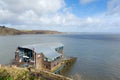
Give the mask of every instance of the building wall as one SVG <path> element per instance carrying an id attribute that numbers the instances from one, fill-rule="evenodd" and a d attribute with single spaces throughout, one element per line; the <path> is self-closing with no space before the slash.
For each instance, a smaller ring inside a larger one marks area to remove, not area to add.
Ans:
<path id="1" fill-rule="evenodd" d="M 47 69 L 51 70 L 51 62 L 44 61 L 44 68 Z"/>
<path id="2" fill-rule="evenodd" d="M 42 69 L 43 67 L 44 69 L 44 57 L 43 53 L 40 53 L 36 55 L 36 61 L 35 59 L 36 63 L 36 68 Z"/>
<path id="3" fill-rule="evenodd" d="M 61 63 L 62 61 L 62 56 L 61 56 L 57 59 L 56 59 L 53 61 L 52 62 L 44 61 L 44 53 L 40 54 L 37 54 L 36 57 L 37 61 L 36 59 L 36 64 L 37 66 L 35 67 L 39 68 L 43 69 L 42 68 L 50 70 L 54 67 Z M 58 48 L 57 51 L 58 53 L 63 54 L 63 48 Z M 37 56 L 40 55 L 40 57 Z"/>
<path id="4" fill-rule="evenodd" d="M 54 67 L 61 63 L 62 59 L 61 61 L 61 57 L 60 57 L 54 61 L 50 62 L 46 61 L 44 61 L 44 54 L 40 54 L 40 56 L 39 58 L 38 56 L 39 54 L 37 54 L 36 58 L 37 56 L 36 60 L 36 67 L 42 69 L 46 69 L 50 70 Z"/>
<path id="5" fill-rule="evenodd" d="M 15 54 L 15 61 L 19 62 L 20 57 L 19 56 L 19 52 L 16 51 Z"/>
<path id="6" fill-rule="evenodd" d="M 51 62 L 51 69 L 61 63 L 62 59 L 61 61 L 61 58 L 57 59 L 55 61 Z"/>

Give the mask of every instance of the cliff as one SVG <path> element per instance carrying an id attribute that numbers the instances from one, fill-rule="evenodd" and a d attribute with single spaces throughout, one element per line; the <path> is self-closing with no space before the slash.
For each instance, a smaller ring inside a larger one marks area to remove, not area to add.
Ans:
<path id="1" fill-rule="evenodd" d="M 4 26 L 0 26 L 0 35 L 15 35 L 28 34 L 60 34 L 62 33 L 57 31 L 43 30 L 18 30 L 13 28 L 9 28 Z"/>

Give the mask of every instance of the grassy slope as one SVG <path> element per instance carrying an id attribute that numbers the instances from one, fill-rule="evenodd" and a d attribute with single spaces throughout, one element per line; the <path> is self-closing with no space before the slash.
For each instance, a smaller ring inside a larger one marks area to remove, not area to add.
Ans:
<path id="1" fill-rule="evenodd" d="M 3 27 L 0 26 L 0 35 L 16 35 L 21 34 L 21 31 L 11 28 Z"/>
<path id="2" fill-rule="evenodd" d="M 47 73 L 42 72 L 42 76 L 41 74 L 40 76 L 41 72 L 37 70 L 36 72 L 35 69 L 31 70 L 31 72 L 29 72 L 27 68 L 21 68 L 13 66 L 1 66 L 0 64 L 0 80 L 48 80 L 47 76 L 48 78 L 49 76 L 49 80 L 50 78 L 50 74 L 46 74 Z M 74 80 L 83 80 L 81 76 L 78 74 L 73 75 L 75 76 L 71 76 L 71 79 Z M 53 76 L 51 79 L 52 80 L 53 80 Z M 60 79 L 56 79 L 54 80 L 58 80 Z M 66 80 L 65 78 L 64 80 Z M 44 74 L 44 77 L 43 75 Z M 45 76 L 46 75 L 46 78 Z"/>
<path id="3" fill-rule="evenodd" d="M 59 34 L 62 33 L 57 31 L 43 30 L 19 30 L 11 28 L 6 27 L 4 26 L 0 26 L 0 35 L 14 35 L 27 34 Z"/>
<path id="4" fill-rule="evenodd" d="M 39 76 L 34 76 L 25 68 L 20 68 L 13 66 L 12 67 L 8 66 L 0 66 L 0 80 L 45 80 L 43 77 Z M 35 73 L 34 72 L 34 74 L 35 74 Z"/>

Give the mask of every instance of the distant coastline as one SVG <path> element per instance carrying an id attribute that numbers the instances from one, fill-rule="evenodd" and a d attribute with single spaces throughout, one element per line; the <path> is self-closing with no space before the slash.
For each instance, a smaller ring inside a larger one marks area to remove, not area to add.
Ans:
<path id="1" fill-rule="evenodd" d="M 11 28 L 4 26 L 0 26 L 0 35 L 16 35 L 29 34 L 62 34 L 62 32 L 55 31 L 49 30 L 19 30 L 12 28 Z"/>

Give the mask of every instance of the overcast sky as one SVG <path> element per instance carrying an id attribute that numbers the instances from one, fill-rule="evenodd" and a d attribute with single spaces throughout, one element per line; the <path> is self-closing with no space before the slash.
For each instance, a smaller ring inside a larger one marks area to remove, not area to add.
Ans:
<path id="1" fill-rule="evenodd" d="M 10 27 L 18 29 L 26 29 L 30 30 L 31 29 L 54 30 L 66 32 L 105 32 L 120 33 L 120 0 L 0 0 L 0 25 L 4 25 Z"/>

